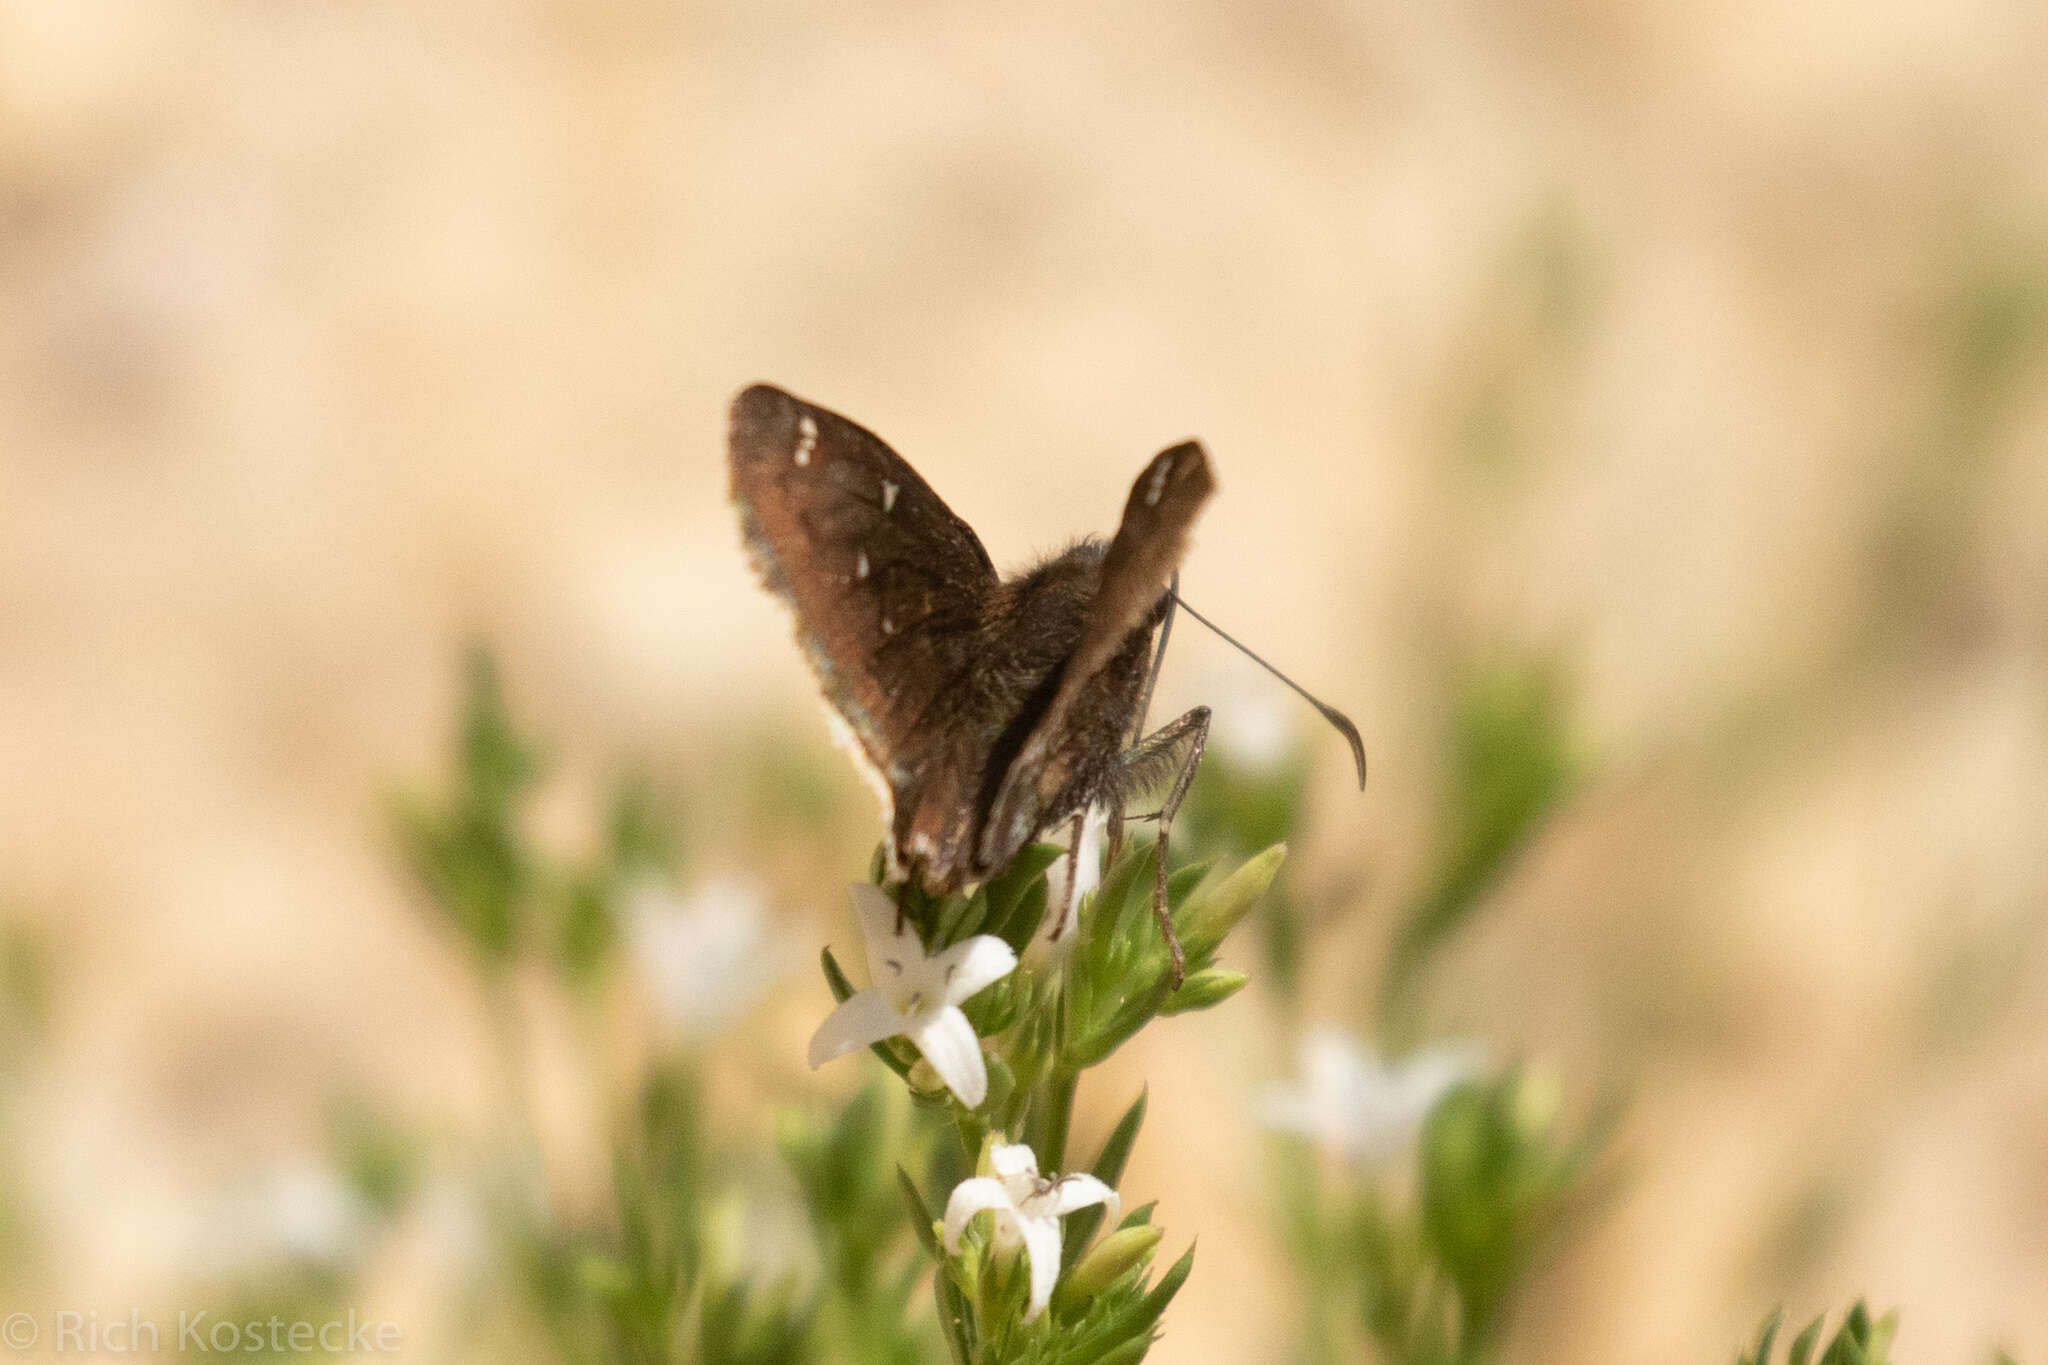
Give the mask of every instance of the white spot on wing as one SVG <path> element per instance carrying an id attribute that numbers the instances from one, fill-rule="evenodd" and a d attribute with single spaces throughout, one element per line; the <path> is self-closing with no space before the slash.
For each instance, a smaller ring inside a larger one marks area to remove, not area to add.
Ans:
<path id="1" fill-rule="evenodd" d="M 1170 471 L 1171 461 L 1162 461 L 1149 480 L 1145 498 L 1146 506 L 1152 507 L 1158 504 L 1163 494 L 1164 485 Z"/>
<path id="2" fill-rule="evenodd" d="M 815 421 L 810 415 L 803 415 L 799 422 L 799 440 L 794 452 L 794 463 L 800 467 L 808 466 L 818 441 L 818 429 Z"/>
<path id="3" fill-rule="evenodd" d="M 885 514 L 891 512 L 899 491 L 898 485 L 887 480 L 882 480 L 882 506 Z"/>
<path id="4" fill-rule="evenodd" d="M 894 635 L 896 628 L 894 623 L 889 617 L 883 616 L 881 623 L 882 630 L 885 635 Z"/>
<path id="5" fill-rule="evenodd" d="M 865 580 L 869 575 L 870 567 L 868 557 L 864 551 L 859 551 L 857 555 L 856 570 L 855 577 L 860 580 Z"/>

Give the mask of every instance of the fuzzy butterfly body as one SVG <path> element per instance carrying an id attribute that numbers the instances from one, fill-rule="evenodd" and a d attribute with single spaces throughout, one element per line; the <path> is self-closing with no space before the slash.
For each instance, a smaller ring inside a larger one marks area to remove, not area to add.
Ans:
<path id="1" fill-rule="evenodd" d="M 1177 803 L 1200 752 L 1208 712 L 1200 707 L 1148 739 L 1137 738 L 1151 641 L 1168 609 L 1170 584 L 1196 514 L 1214 489 L 1205 455 L 1192 441 L 1166 450 L 1140 472 L 1113 540 L 1084 540 L 1013 577 L 1000 579 L 977 537 L 899 455 L 863 427 L 769 385 L 742 391 L 732 406 L 728 449 L 732 492 L 751 559 L 764 584 L 793 610 L 797 636 L 820 686 L 885 800 L 890 850 L 898 870 L 941 892 L 986 879 L 1043 832 L 1099 803 L 1119 812 L 1128 791 L 1178 766 L 1183 770 L 1172 800 Z"/>

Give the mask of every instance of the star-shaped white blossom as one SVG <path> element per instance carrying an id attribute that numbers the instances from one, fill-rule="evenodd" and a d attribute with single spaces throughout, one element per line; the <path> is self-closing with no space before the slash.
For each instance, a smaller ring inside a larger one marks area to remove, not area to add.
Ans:
<path id="1" fill-rule="evenodd" d="M 961 1237 L 973 1217 L 985 1210 L 991 1213 L 994 1225 L 994 1247 L 1003 1252 L 1022 1245 L 1029 1260 L 1029 1299 L 1024 1321 L 1033 1322 L 1048 1304 L 1059 1275 L 1062 1244 L 1059 1219 L 1066 1214 L 1097 1203 L 1107 1206 L 1107 1220 L 1113 1223 L 1121 1210 L 1118 1193 L 1092 1175 L 1076 1173 L 1052 1177 L 1040 1176 L 1035 1155 L 1028 1144 L 992 1145 L 987 1164 L 992 1173 L 963 1180 L 950 1195 L 945 1217 L 944 1244 L 949 1254 L 958 1254 Z"/>
<path id="2" fill-rule="evenodd" d="M 1389 1063 L 1340 1030 L 1324 1026 L 1311 1032 L 1302 1045 L 1302 1082 L 1267 1093 L 1262 1118 L 1271 1127 L 1303 1133 L 1360 1161 L 1383 1161 L 1410 1146 L 1439 1099 L 1479 1070 L 1482 1056 L 1473 1044 L 1455 1041 L 1431 1044 Z"/>
<path id="3" fill-rule="evenodd" d="M 987 1073 L 978 1038 L 959 1005 L 1015 968 L 1018 959 L 1008 944 L 994 935 L 978 935 L 929 955 L 893 901 L 876 886 L 856 882 L 850 890 L 866 943 L 872 985 L 849 996 L 822 1023 L 811 1040 L 807 1057 L 813 1069 L 846 1052 L 897 1036 L 907 1037 L 953 1093 L 971 1109 L 986 1097 Z"/>

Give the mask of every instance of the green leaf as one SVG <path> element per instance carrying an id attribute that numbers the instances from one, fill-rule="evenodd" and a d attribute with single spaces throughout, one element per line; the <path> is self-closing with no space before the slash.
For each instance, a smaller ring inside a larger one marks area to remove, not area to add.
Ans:
<path id="1" fill-rule="evenodd" d="M 1065 852 L 1056 846 L 1042 843 L 1028 846 L 1014 857 L 1009 865 L 985 886 L 988 910 L 981 930 L 1001 938 L 1020 954 L 1036 932 L 1047 908 L 1045 873 Z"/>
<path id="2" fill-rule="evenodd" d="M 1159 1015 L 1166 1016 L 1208 1009 L 1230 998 L 1248 984 L 1250 977 L 1246 972 L 1212 966 L 1201 970 L 1188 977 L 1178 991 L 1170 992 L 1160 1006 Z"/>
<path id="3" fill-rule="evenodd" d="M 1783 1312 L 1782 1307 L 1773 1309 L 1761 1326 L 1755 1345 L 1750 1351 L 1738 1356 L 1738 1365 L 1769 1365 L 1773 1345 L 1782 1322 Z"/>
<path id="4" fill-rule="evenodd" d="M 1794 1340 L 1789 1348 L 1788 1365 L 1807 1365 L 1823 1327 L 1824 1317 L 1816 1317 Z"/>
<path id="5" fill-rule="evenodd" d="M 1120 1181 L 1148 1107 L 1148 1090 L 1142 1089 L 1111 1131 L 1091 1168 L 1091 1173 L 1114 1190 Z M 1099 1226 L 1106 1209 L 1098 1205 L 1079 1210 L 1068 1216 L 1064 1226 L 1062 1264 L 1072 1265 Z"/>
<path id="6" fill-rule="evenodd" d="M 913 1228 L 920 1242 L 935 1261 L 943 1262 L 945 1255 L 939 1238 L 934 1229 L 934 1220 L 915 1183 L 905 1168 L 899 1164 L 897 1168 L 898 1181 L 908 1207 Z"/>
<path id="7" fill-rule="evenodd" d="M 1145 1358 L 1154 1341 L 1153 1337 L 1148 1333 L 1123 1342 L 1094 1359 L 1091 1365 L 1134 1365 Z"/>
<path id="8" fill-rule="evenodd" d="M 1148 1326 L 1157 1322 L 1191 1274 L 1196 1248 L 1192 1245 L 1145 1296 L 1135 1320 L 1142 1325 Z"/>
<path id="9" fill-rule="evenodd" d="M 855 989 L 837 963 L 831 948 L 827 946 L 821 950 L 821 966 L 836 1003 L 842 1003 L 854 993 Z"/>
<path id="10" fill-rule="evenodd" d="M 935 1312 L 953 1365 L 975 1365 L 976 1357 L 974 1332 L 970 1307 L 957 1285 L 943 1267 L 933 1276 Z"/>

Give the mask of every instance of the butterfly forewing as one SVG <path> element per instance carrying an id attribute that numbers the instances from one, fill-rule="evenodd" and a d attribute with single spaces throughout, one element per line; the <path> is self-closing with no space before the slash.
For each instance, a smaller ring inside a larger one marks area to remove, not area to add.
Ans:
<path id="1" fill-rule="evenodd" d="M 949 711 L 960 704 L 977 662 L 975 633 L 983 601 L 997 578 L 981 542 L 907 463 L 867 429 L 770 386 L 758 385 L 744 391 L 733 403 L 729 439 L 731 489 L 751 557 L 764 583 L 793 609 L 799 639 L 827 700 L 845 721 L 899 808 L 926 771 L 954 761 L 941 747 L 960 730 Z"/>

